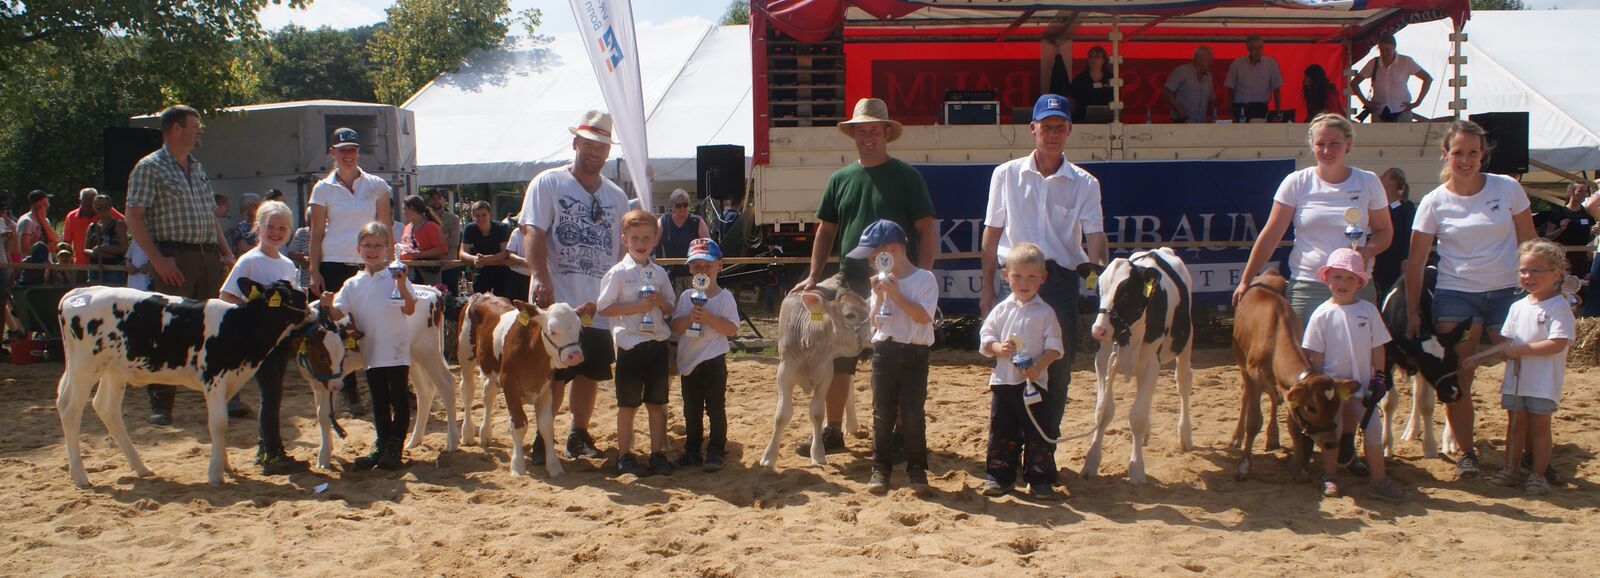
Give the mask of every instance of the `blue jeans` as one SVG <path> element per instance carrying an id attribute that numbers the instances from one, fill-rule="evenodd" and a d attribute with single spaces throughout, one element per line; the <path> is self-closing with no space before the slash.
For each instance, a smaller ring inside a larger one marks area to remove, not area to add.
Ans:
<path id="1" fill-rule="evenodd" d="M 1587 317 L 1593 317 L 1600 316 L 1600 258 L 1595 258 L 1591 264 L 1589 275 L 1582 316 Z"/>
<path id="2" fill-rule="evenodd" d="M 1056 266 L 1052 263 L 1048 268 L 1049 274 L 1039 293 L 1039 297 L 1052 307 L 1060 325 L 1063 348 L 1063 356 L 1047 369 L 1048 387 L 1043 394 L 1044 413 L 1045 421 L 1041 424 L 1049 437 L 1058 438 L 1065 407 L 1068 401 L 1068 391 L 1071 379 L 1071 368 L 1077 348 L 1077 336 L 1080 278 L 1075 271 Z"/>

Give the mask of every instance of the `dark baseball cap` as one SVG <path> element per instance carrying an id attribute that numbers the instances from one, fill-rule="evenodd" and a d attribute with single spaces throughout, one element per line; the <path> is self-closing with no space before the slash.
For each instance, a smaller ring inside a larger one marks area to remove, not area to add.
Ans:
<path id="1" fill-rule="evenodd" d="M 348 128 L 339 128 L 334 131 L 332 148 L 341 148 L 351 146 L 360 147 L 359 136 L 355 130 Z"/>
<path id="2" fill-rule="evenodd" d="M 903 245 L 907 242 L 907 237 L 903 229 L 895 222 L 881 218 L 864 229 L 859 240 L 858 246 L 845 256 L 852 259 L 865 259 L 872 251 L 885 244 L 892 243 L 899 243 Z"/>
<path id="3" fill-rule="evenodd" d="M 41 190 L 33 190 L 28 194 L 27 201 L 30 206 L 41 200 L 49 199 L 49 194 Z"/>

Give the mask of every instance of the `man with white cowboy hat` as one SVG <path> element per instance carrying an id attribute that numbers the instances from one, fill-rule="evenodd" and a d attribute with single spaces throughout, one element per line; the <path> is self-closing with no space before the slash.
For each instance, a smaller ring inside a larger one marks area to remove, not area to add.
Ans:
<path id="1" fill-rule="evenodd" d="M 910 165 L 888 155 L 887 144 L 899 138 L 904 130 L 901 123 L 890 120 L 885 102 L 876 98 L 864 98 L 857 102 L 851 118 L 838 124 L 840 132 L 854 140 L 859 160 L 839 170 L 830 177 L 817 213 L 818 224 L 807 277 L 795 286 L 790 292 L 804 291 L 823 280 L 828 257 L 836 251 L 842 258 L 855 248 L 865 227 L 881 219 L 893 221 L 909 234 L 908 256 L 921 269 L 930 270 L 938 252 L 937 235 L 931 198 L 921 174 Z M 835 359 L 833 380 L 828 390 L 824 446 L 829 453 L 844 451 L 842 423 L 847 390 L 856 368 L 857 356 Z M 864 260 L 841 258 L 840 268 L 850 289 L 866 298 L 869 292 L 870 267 Z M 810 439 L 796 447 L 800 455 L 810 455 Z"/>
<path id="2" fill-rule="evenodd" d="M 622 257 L 621 218 L 629 207 L 624 191 L 600 173 L 616 140 L 612 135 L 612 120 L 609 114 L 592 110 L 585 113 L 575 126 L 568 129 L 573 135 L 574 158 L 572 164 L 546 170 L 535 177 L 527 188 L 519 222 L 531 275 L 529 300 L 543 307 L 560 301 L 576 308 L 585 325 L 579 337 L 585 361 L 580 365 L 554 371 L 554 409 L 558 410 L 567 382 L 572 382 L 571 406 L 572 422 L 566 445 L 567 457 L 603 458 L 587 431 L 596 399 L 598 383 L 611 379 L 615 353 L 606 318 L 594 315 L 602 276 Z M 535 465 L 543 461 L 542 452 L 533 452 Z M 536 448 L 543 438 L 535 438 Z"/>

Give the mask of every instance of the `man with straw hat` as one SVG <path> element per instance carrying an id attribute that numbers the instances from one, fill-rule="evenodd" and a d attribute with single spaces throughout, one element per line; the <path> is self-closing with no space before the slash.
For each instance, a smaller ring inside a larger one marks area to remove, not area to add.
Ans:
<path id="1" fill-rule="evenodd" d="M 547 170 L 534 177 L 527 189 L 519 221 L 531 277 L 528 299 L 543 308 L 557 302 L 566 303 L 577 309 L 584 326 L 579 338 L 585 362 L 579 365 L 554 371 L 554 410 L 558 410 L 567 383 L 572 382 L 571 406 L 572 422 L 566 445 L 567 458 L 603 458 L 587 431 L 596 399 L 598 383 L 611 379 L 615 353 L 607 319 L 595 314 L 602 276 L 621 258 L 621 216 L 629 209 L 625 192 L 601 173 L 614 143 L 611 116 L 598 111 L 588 111 L 570 131 L 573 135 L 574 160 L 571 164 Z M 535 451 L 531 457 L 535 465 L 543 463 L 543 453 Z M 540 447 L 544 440 L 536 437 L 533 447 Z"/>
<path id="2" fill-rule="evenodd" d="M 804 291 L 823 280 L 828 257 L 836 251 L 842 257 L 839 269 L 844 275 L 848 288 L 866 298 L 869 293 L 870 266 L 863 260 L 844 258 L 858 243 L 864 228 L 881 219 L 893 221 L 908 233 L 908 257 L 921 269 L 930 270 L 938 252 L 934 213 L 927 187 L 919 172 L 910 165 L 888 155 L 887 144 L 901 137 L 902 123 L 890 120 L 885 102 L 876 98 L 864 98 L 857 102 L 852 117 L 838 124 L 840 132 L 854 140 L 859 160 L 839 170 L 830 177 L 817 213 L 818 225 L 807 277 L 796 285 L 790 292 Z M 835 359 L 833 380 L 828 390 L 824 444 L 828 453 L 844 451 L 842 424 L 847 391 L 856 368 L 857 356 Z M 799 454 L 809 456 L 811 441 L 807 440 L 796 446 Z"/>

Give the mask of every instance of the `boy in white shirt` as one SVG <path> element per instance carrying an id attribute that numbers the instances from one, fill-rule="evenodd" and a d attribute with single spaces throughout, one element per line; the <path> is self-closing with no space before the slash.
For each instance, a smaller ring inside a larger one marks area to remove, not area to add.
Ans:
<path id="1" fill-rule="evenodd" d="M 1339 248 L 1330 254 L 1326 265 L 1318 269 L 1318 277 L 1329 286 L 1332 297 L 1314 310 L 1308 321 L 1302 344 L 1312 370 L 1334 378 L 1350 379 L 1364 385 L 1342 405 L 1337 419 L 1343 445 L 1351 444 L 1359 421 L 1365 417 L 1370 422 L 1362 424 L 1366 471 L 1352 464 L 1351 470 L 1359 475 L 1366 473 L 1372 477 L 1368 493 L 1378 498 L 1400 501 L 1407 497 L 1406 491 L 1387 475 L 1383 456 L 1382 439 L 1384 419 L 1372 420 L 1365 401 L 1368 395 L 1382 396 L 1382 392 L 1374 391 L 1374 384 L 1386 386 L 1386 376 L 1380 373 L 1385 364 L 1384 345 L 1392 339 L 1376 306 L 1358 297 L 1357 292 L 1371 280 L 1364 262 L 1359 252 L 1349 248 Z M 1340 491 L 1334 477 L 1340 462 L 1339 451 L 1324 451 L 1322 455 L 1323 470 L 1322 491 L 1324 498 L 1338 497 Z"/>
<path id="2" fill-rule="evenodd" d="M 363 335 L 359 345 L 367 360 L 365 371 L 371 397 L 376 439 L 372 453 L 353 462 L 354 469 L 361 470 L 377 467 L 393 470 L 403 467 L 403 445 L 409 429 L 410 409 L 409 369 L 411 343 L 406 318 L 415 311 L 416 301 L 403 268 L 391 270 L 388 265 L 394 260 L 392 235 L 385 223 L 369 222 L 358 231 L 357 242 L 364 269 L 347 280 L 336 295 L 326 292 L 322 293 L 322 302 L 335 322 L 351 316 L 356 327 Z"/>
<path id="3" fill-rule="evenodd" d="M 665 269 L 649 260 L 659 238 L 658 219 L 649 211 L 633 209 L 622 217 L 621 240 L 628 252 L 601 279 L 600 295 L 596 303 L 597 313 L 610 319 L 611 331 L 617 351 L 615 385 L 618 408 L 617 434 L 619 450 L 616 473 L 640 476 L 670 475 L 674 469 L 665 454 L 667 429 L 665 405 L 669 396 L 668 353 L 669 321 L 675 298 Z M 641 403 L 646 407 L 651 438 L 651 451 L 648 471 L 632 455 L 635 414 Z"/>
<path id="4" fill-rule="evenodd" d="M 997 359 L 990 378 L 991 404 L 986 469 L 987 478 L 979 492 L 986 496 L 1001 496 L 1010 490 L 1020 467 L 1034 499 L 1051 500 L 1060 498 L 1053 486 L 1058 479 L 1054 457 L 1055 445 L 1046 440 L 1039 428 L 1046 412 L 1043 403 L 1027 403 L 1024 395 L 1028 381 L 1040 389 L 1049 387 L 1047 368 L 1064 354 L 1060 325 L 1053 309 L 1037 296 L 1047 274 L 1044 256 L 1036 244 L 1023 242 L 1007 250 L 1005 270 L 1011 294 L 995 306 L 984 320 L 980 333 L 980 354 Z M 1019 368 L 1016 361 L 1030 362 Z"/>
<path id="5" fill-rule="evenodd" d="M 721 289 L 717 284 L 722 255 L 718 244 L 707 237 L 691 240 L 686 265 L 694 279 L 704 275 L 706 280 L 699 296 L 693 286 L 679 295 L 671 324 L 672 332 L 680 336 L 677 349 L 677 362 L 684 406 L 685 432 L 685 452 L 673 462 L 678 469 L 699 466 L 705 473 L 722 470 L 726 460 L 726 354 L 729 350 L 728 337 L 737 335 L 739 318 L 737 304 L 731 292 Z M 710 434 L 702 454 L 702 416 L 710 421 Z"/>
<path id="6" fill-rule="evenodd" d="M 931 273 L 915 266 L 906 255 L 907 234 L 896 222 L 879 220 L 864 228 L 857 246 L 846 257 L 870 262 L 878 272 L 872 279 L 872 295 L 868 306 L 874 313 L 872 324 L 873 468 L 866 490 L 877 495 L 888 492 L 896 424 L 904 438 L 909 486 L 920 496 L 928 490 L 925 404 L 927 396 L 928 356 L 934 337 L 932 321 L 938 298 L 938 283 Z"/>

